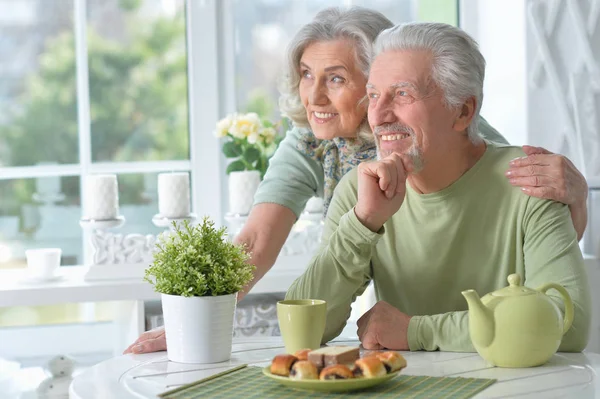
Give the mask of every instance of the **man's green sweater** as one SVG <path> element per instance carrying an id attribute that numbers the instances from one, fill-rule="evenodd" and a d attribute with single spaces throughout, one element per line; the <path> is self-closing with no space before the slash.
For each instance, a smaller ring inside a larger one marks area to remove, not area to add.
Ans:
<path id="1" fill-rule="evenodd" d="M 401 207 L 378 233 L 371 232 L 357 220 L 353 208 L 357 201 L 357 174 L 355 170 L 346 175 L 337 188 L 326 218 L 321 247 L 304 274 L 293 283 L 285 298 L 310 298 L 327 300 L 327 322 L 323 342 L 329 341 L 341 332 L 350 314 L 350 304 L 364 291 L 370 280 L 374 281 L 377 299 L 385 301 L 412 317 L 407 331 L 410 350 L 475 351 L 469 338 L 467 304 L 460 292 L 474 288 L 481 295 L 506 286 L 508 274 L 520 273 L 526 285 L 535 289 L 548 281 L 563 285 L 571 296 L 575 306 L 574 324 L 563 338 L 559 351 L 582 351 L 587 344 L 591 308 L 589 287 L 582 257 L 567 205 L 528 196 L 509 184 L 504 174 L 510 160 L 524 155 L 520 148 L 488 143 L 486 152 L 478 162 L 455 182 L 441 191 L 429 194 L 418 194 L 407 184 L 406 197 Z M 560 308 L 565 309 L 559 293 L 551 289 L 549 293 Z"/>

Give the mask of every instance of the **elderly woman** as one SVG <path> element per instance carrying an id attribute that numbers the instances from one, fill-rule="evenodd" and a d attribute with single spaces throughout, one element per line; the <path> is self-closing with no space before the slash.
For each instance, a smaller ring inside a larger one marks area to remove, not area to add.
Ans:
<path id="1" fill-rule="evenodd" d="M 256 268 L 254 280 L 237 298 L 241 300 L 251 288 L 273 265 L 294 224 L 310 198 L 316 195 L 324 198 L 325 213 L 336 185 L 343 175 L 363 161 L 376 159 L 376 147 L 366 118 L 367 105 L 364 101 L 372 44 L 379 32 L 394 25 L 386 17 L 375 11 L 356 7 L 348 10 L 331 8 L 318 13 L 314 20 L 300 29 L 289 45 L 286 69 L 280 101 L 281 112 L 293 121 L 295 127 L 289 131 L 272 159 L 264 180 L 255 196 L 255 204 L 243 229 L 235 240 L 247 245 Z M 583 233 L 587 218 L 586 207 L 587 187 L 585 180 L 573 165 L 564 157 L 552 154 L 540 148 L 523 147 L 528 157 L 514 160 L 507 168 L 507 178 L 527 194 L 553 199 L 570 205 L 573 222 L 580 238 Z M 142 334 L 125 352 L 142 353 L 166 349 L 164 329 L 160 328 Z M 487 140 L 506 143 L 505 139 L 482 118 L 479 122 L 479 132 Z"/>

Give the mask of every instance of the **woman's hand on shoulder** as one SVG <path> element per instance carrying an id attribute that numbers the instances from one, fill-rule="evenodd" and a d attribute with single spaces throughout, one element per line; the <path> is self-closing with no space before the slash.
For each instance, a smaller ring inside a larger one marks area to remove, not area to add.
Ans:
<path id="1" fill-rule="evenodd" d="M 585 205 L 588 193 L 588 187 L 585 178 L 568 158 L 562 155 L 553 153 L 541 147 L 522 146 L 526 156 L 512 160 L 509 165 L 506 175 L 512 185 L 520 187 L 524 193 L 531 196 L 554 200 L 572 206 Z"/>

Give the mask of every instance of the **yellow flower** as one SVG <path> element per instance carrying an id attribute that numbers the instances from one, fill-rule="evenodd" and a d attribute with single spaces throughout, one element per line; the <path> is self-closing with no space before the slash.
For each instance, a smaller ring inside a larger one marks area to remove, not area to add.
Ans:
<path id="1" fill-rule="evenodd" d="M 272 127 L 268 127 L 261 129 L 260 135 L 264 138 L 265 144 L 270 144 L 274 142 L 276 135 L 276 130 Z"/>
<path id="2" fill-rule="evenodd" d="M 215 133 L 214 131 L 215 136 L 219 138 L 224 137 L 226 136 L 232 124 L 231 115 L 224 118 L 222 119 L 217 123 Z"/>
<path id="3" fill-rule="evenodd" d="M 256 141 L 257 143 L 259 137 L 259 133 L 257 132 L 252 132 L 247 138 L 248 143 L 251 144 L 256 144 Z"/>
<path id="4" fill-rule="evenodd" d="M 260 119 L 256 113 L 249 113 L 245 114 L 239 115 L 234 119 L 231 127 L 230 132 L 234 137 L 239 138 L 248 138 L 252 135 L 258 134 L 258 131 L 261 126 L 261 122 Z"/>

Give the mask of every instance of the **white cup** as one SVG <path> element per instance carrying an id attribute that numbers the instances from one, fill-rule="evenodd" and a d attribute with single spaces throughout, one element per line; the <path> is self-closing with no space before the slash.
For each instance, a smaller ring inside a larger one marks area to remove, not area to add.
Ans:
<path id="1" fill-rule="evenodd" d="M 26 250 L 25 252 L 27 260 L 28 270 L 31 277 L 40 278 L 52 278 L 60 265 L 62 250 L 59 248 L 41 248 L 39 249 L 34 249 Z"/>

